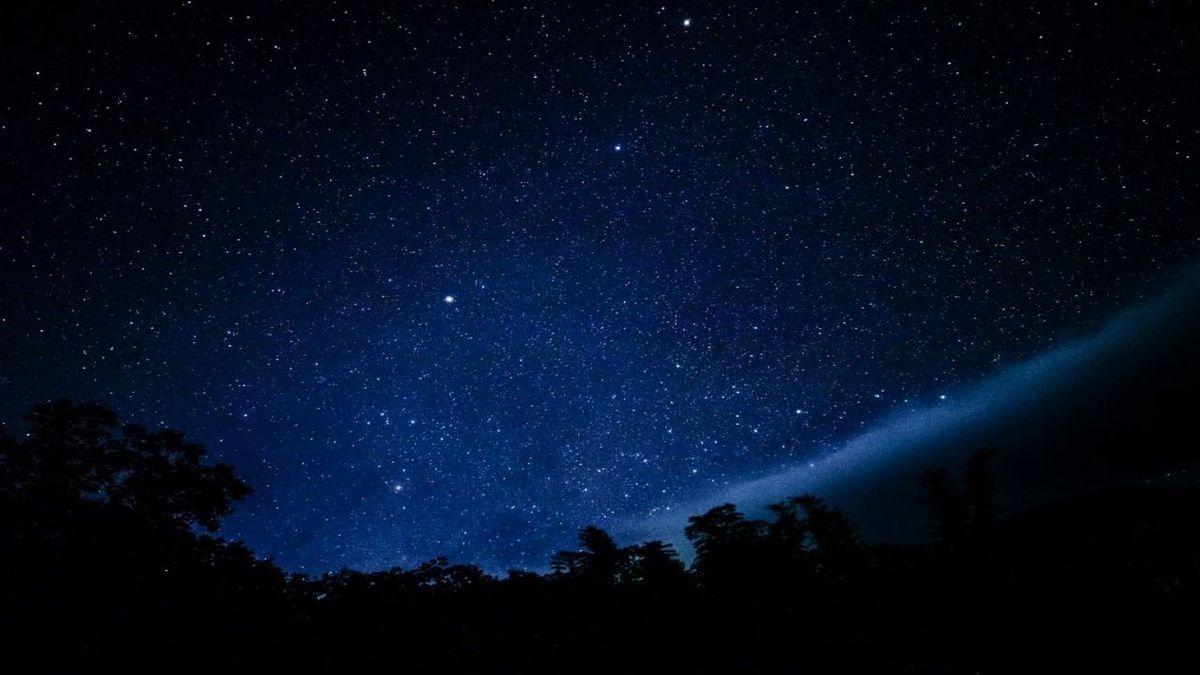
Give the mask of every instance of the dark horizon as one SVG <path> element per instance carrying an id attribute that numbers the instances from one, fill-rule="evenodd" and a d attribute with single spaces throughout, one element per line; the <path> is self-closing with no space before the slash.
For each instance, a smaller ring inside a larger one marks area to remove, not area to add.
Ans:
<path id="1" fill-rule="evenodd" d="M 1167 485 L 1158 480 L 1108 488 L 1005 515 L 996 497 L 1012 487 L 994 466 L 1001 453 L 977 450 L 958 466 L 929 468 L 919 475 L 928 536 L 923 543 L 899 545 L 872 539 L 843 510 L 813 495 L 794 495 L 772 503 L 761 518 L 747 516 L 729 503 L 689 517 L 684 532 L 695 553 L 684 560 L 668 541 L 620 542 L 601 527 L 582 527 L 575 546 L 553 554 L 547 574 L 512 569 L 503 577 L 440 557 L 409 567 L 367 572 L 346 569 L 317 576 L 287 573 L 242 544 L 210 536 L 250 489 L 229 465 L 205 463 L 204 450 L 177 432 L 124 424 L 114 410 L 64 400 L 35 406 L 20 438 L 0 430 L 0 632 L 5 666 L 14 672 L 446 672 L 719 673 L 732 672 L 1006 672 L 1160 669 L 1191 656 L 1200 597 L 1200 544 L 1193 535 L 1200 516 L 1200 488 Z M 1123 411 L 1126 431 L 1160 419 L 1154 400 Z M 1111 448 L 1129 447 L 1127 438 L 1108 438 Z"/>

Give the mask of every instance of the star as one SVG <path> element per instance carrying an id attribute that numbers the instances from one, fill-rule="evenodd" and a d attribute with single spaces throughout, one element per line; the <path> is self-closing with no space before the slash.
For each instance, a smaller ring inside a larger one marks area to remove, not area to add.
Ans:
<path id="1" fill-rule="evenodd" d="M 446 304 L 453 304 L 456 300 L 456 298 L 452 295 L 447 295 L 443 298 L 443 302 Z"/>
<path id="2" fill-rule="evenodd" d="M 691 23 L 691 19 L 689 18 L 683 18 L 682 23 L 683 27 L 690 27 Z"/>

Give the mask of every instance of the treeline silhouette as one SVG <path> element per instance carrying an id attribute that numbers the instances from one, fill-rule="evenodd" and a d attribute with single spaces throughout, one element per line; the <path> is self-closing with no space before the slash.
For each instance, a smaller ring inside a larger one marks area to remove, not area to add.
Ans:
<path id="1" fill-rule="evenodd" d="M 696 553 L 689 567 L 669 544 L 657 541 L 621 546 L 604 530 L 589 526 L 579 532 L 579 549 L 553 555 L 549 575 L 513 570 L 503 579 L 439 557 L 412 569 L 363 572 L 349 570 L 313 577 L 286 573 L 240 544 L 213 536 L 223 516 L 251 491 L 228 466 L 204 464 L 204 449 L 175 432 L 121 424 L 111 409 L 63 401 L 39 405 L 26 417 L 27 433 L 19 438 L 0 428 L 0 628 L 0 671 L 14 673 L 345 672 L 644 672 L 949 673 L 1149 671 L 1191 661 L 1200 617 L 1200 498 L 1194 488 L 1123 487 L 1000 518 L 994 501 L 988 451 L 970 457 L 960 484 L 948 469 L 930 470 L 923 478 L 930 519 L 930 542 L 916 546 L 867 541 L 843 512 L 811 495 L 771 505 L 767 519 L 750 519 L 729 503 L 690 518 L 685 533 Z"/>

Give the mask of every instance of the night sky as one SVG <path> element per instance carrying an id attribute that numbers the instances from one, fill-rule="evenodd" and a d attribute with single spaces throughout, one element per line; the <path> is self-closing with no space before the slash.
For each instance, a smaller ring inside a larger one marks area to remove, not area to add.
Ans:
<path id="1" fill-rule="evenodd" d="M 62 396 L 104 402 L 134 421 L 182 428 L 256 488 L 222 531 L 295 571 L 406 566 L 439 554 L 491 568 L 540 567 L 584 525 L 653 520 L 725 488 L 819 459 L 884 416 L 950 404 L 973 383 L 1096 329 L 1110 314 L 1147 298 L 1200 254 L 1197 57 L 1193 3 L 1120 2 L 734 3 L 218 3 L 85 3 L 49 14 L 20 2 L 0 10 L 0 413 L 11 427 L 34 402 Z"/>

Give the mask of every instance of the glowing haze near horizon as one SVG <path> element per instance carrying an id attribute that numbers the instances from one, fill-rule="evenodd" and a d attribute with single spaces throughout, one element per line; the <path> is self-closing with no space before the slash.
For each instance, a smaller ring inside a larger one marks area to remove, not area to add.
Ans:
<path id="1" fill-rule="evenodd" d="M 406 4 L 385 11 L 348 3 L 165 3 L 124 13 L 106 4 L 57 18 L 6 8 L 0 57 L 0 418 L 12 425 L 33 402 L 60 396 L 105 401 L 133 421 L 182 427 L 255 486 L 224 531 L 294 570 L 405 565 L 440 554 L 494 568 L 541 565 L 583 525 L 636 521 L 820 456 L 886 413 L 935 407 L 978 379 L 1094 328 L 1104 315 L 1142 298 L 1200 250 L 1197 231 L 1196 47 L 1180 8 L 1087 3 L 979 8 L 951 2 L 882 9 L 844 3 L 514 4 Z"/>

